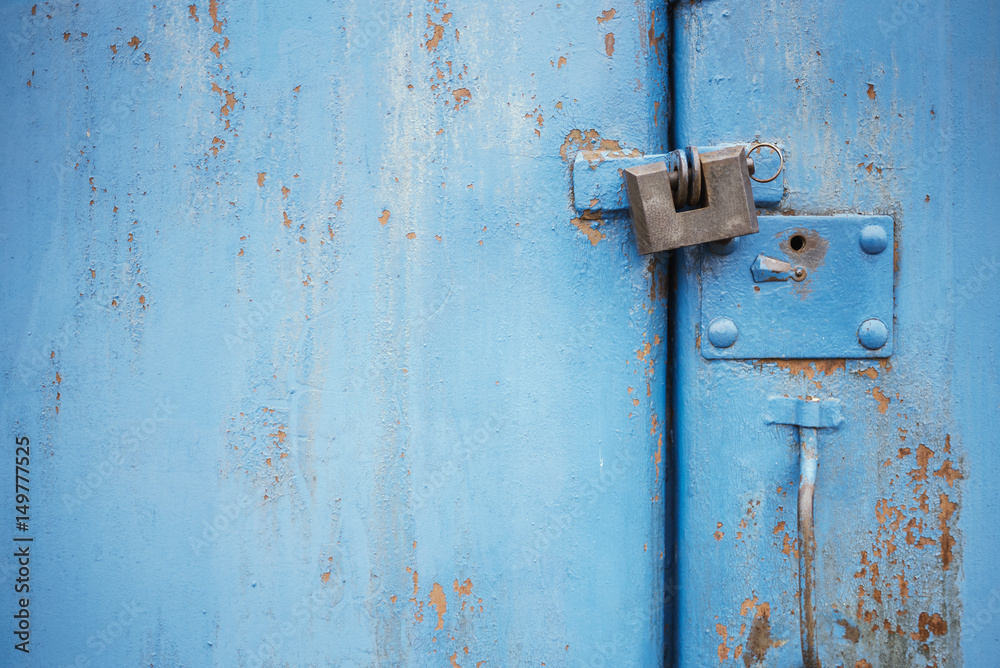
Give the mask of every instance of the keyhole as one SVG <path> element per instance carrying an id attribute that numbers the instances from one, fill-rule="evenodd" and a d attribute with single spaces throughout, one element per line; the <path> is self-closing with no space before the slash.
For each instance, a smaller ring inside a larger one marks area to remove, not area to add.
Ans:
<path id="1" fill-rule="evenodd" d="M 796 235 L 791 238 L 789 242 L 790 246 L 793 251 L 799 251 L 803 249 L 806 241 L 804 237 L 800 235 Z"/>

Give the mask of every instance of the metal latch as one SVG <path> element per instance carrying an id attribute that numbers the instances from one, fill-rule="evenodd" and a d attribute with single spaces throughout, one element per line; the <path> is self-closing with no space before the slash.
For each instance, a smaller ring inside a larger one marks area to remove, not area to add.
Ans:
<path id="1" fill-rule="evenodd" d="M 636 239 L 640 253 L 647 254 L 756 233 L 758 225 L 751 179 L 765 184 L 777 178 L 783 167 L 783 160 L 775 175 L 765 180 L 754 179 L 755 165 L 743 147 L 738 146 L 715 150 L 701 154 L 693 146 L 667 154 L 666 160 L 629 168 L 623 170 Z M 780 154 L 779 148 L 770 144 L 756 144 L 749 152 L 768 146 Z"/>
<path id="2" fill-rule="evenodd" d="M 838 428 L 843 421 L 841 413 L 841 402 L 837 399 L 820 400 L 813 397 L 798 399 L 782 396 L 773 396 L 769 398 L 767 423 L 796 425 L 800 447 L 800 480 L 798 492 L 798 511 L 797 515 L 798 533 L 800 596 L 800 633 L 803 668 L 820 668 L 820 664 L 817 642 L 815 592 L 815 560 L 817 547 L 814 518 L 814 501 L 819 461 L 819 428 Z"/>

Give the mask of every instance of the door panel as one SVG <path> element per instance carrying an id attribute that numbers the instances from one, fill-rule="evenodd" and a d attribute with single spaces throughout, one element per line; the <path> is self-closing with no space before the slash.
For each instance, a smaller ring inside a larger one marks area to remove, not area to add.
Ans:
<path id="1" fill-rule="evenodd" d="M 697 2 L 674 5 L 675 146 L 758 140 L 781 143 L 786 152 L 786 195 L 777 211 L 791 228 L 797 215 L 880 214 L 892 216 L 895 234 L 894 335 L 892 356 L 881 360 L 825 359 L 706 360 L 699 350 L 701 318 L 701 248 L 677 253 L 674 337 L 678 531 L 677 665 L 801 666 L 796 509 L 799 463 L 795 428 L 766 422 L 768 396 L 837 398 L 843 403 L 843 425 L 819 431 L 819 470 L 816 494 L 816 633 L 823 666 L 992 666 L 998 646 L 995 612 L 999 582 L 994 570 L 994 483 L 1000 464 L 993 444 L 1000 402 L 996 364 L 1000 311 L 995 297 L 1000 239 L 990 223 L 1000 201 L 996 170 L 979 168 L 992 162 L 997 145 L 998 11 L 992 2 L 778 3 Z M 831 321 L 829 327 L 855 327 L 860 323 Z"/>
<path id="2" fill-rule="evenodd" d="M 235 3 L 111 5 L 9 2 L 0 11 L 8 31 L 0 73 L 7 130 L 0 163 L 3 221 L 3 423 L 11 457 L 15 436 L 31 438 L 31 656 L 3 645 L 4 665 L 307 666 L 660 665 L 663 640 L 666 267 L 638 256 L 627 222 L 573 210 L 570 168 L 578 151 L 601 157 L 666 149 L 666 14 L 653 1 L 614 6 L 588 1 L 512 5 L 475 1 Z M 4 614 L 17 602 L 5 585 Z"/>

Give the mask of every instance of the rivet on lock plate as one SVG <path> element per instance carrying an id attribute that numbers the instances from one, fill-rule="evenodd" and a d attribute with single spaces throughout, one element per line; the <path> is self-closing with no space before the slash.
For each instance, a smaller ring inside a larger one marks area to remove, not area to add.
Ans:
<path id="1" fill-rule="evenodd" d="M 636 239 L 640 253 L 647 254 L 757 233 L 758 223 L 751 182 L 754 172 L 754 163 L 742 146 L 724 148 L 701 154 L 693 147 L 669 153 L 666 160 L 623 170 Z M 783 160 L 777 174 L 766 180 L 752 179 L 761 183 L 772 181 L 780 174 Z M 757 144 L 750 151 L 766 146 L 780 153 L 772 144 Z"/>

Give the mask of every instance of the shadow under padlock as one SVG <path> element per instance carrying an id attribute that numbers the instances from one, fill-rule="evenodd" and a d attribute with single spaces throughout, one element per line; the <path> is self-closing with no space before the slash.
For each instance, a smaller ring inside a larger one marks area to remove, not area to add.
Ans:
<path id="1" fill-rule="evenodd" d="M 667 154 L 668 160 L 624 169 L 627 196 L 639 252 L 647 254 L 757 233 L 758 223 L 751 182 L 755 169 L 754 161 L 741 146 L 724 148 L 701 154 L 693 146 Z M 783 158 L 778 173 L 766 180 L 752 179 L 762 183 L 775 180 L 783 167 Z M 780 153 L 776 146 L 758 143 L 750 151 L 766 146 Z"/>

